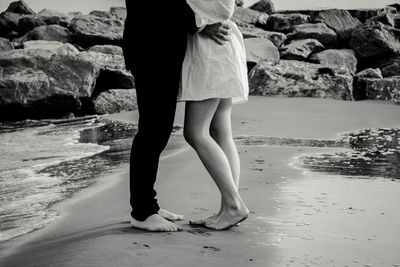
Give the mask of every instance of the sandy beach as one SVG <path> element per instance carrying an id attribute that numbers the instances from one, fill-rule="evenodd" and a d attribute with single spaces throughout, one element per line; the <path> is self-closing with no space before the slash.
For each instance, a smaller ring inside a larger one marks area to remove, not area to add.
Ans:
<path id="1" fill-rule="evenodd" d="M 72 198 L 52 207 L 61 213 L 61 217 L 42 229 L 0 245 L 0 266 L 202 266 L 400 266 L 400 222 L 398 218 L 400 207 L 400 179 L 374 178 L 364 179 L 312 172 L 297 166 L 296 159 L 302 155 L 346 151 L 350 148 L 238 144 L 242 164 L 241 195 L 252 213 L 246 221 L 228 231 L 218 232 L 199 227 L 193 227 L 188 224 L 188 219 L 202 217 L 218 210 L 219 199 L 217 189 L 191 148 L 186 146 L 183 150 L 162 159 L 156 186 L 162 207 L 185 215 L 182 233 L 150 233 L 131 228 L 129 222 L 129 210 L 128 174 L 126 168 L 117 173 L 99 178 L 95 186 L 79 191 Z M 291 138 L 309 140 L 337 140 L 342 133 L 369 128 L 400 128 L 400 108 L 396 104 L 378 101 L 365 101 L 353 102 L 306 98 L 277 98 L 252 96 L 248 104 L 234 106 L 233 117 L 234 134 L 243 138 L 262 137 Z M 136 112 L 126 112 L 108 116 L 112 119 L 131 121 L 138 120 Z M 176 118 L 176 124 L 183 124 L 183 107 L 180 103 Z"/>

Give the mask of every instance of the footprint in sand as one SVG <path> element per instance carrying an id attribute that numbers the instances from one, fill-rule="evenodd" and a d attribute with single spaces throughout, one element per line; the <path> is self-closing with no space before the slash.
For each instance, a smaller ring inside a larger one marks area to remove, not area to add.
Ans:
<path id="1" fill-rule="evenodd" d="M 208 246 L 203 246 L 203 250 L 200 251 L 202 255 L 207 256 L 215 253 L 220 251 L 222 250 L 216 247 Z"/>
<path id="2" fill-rule="evenodd" d="M 187 232 L 192 234 L 194 235 L 198 235 L 202 236 L 207 237 L 211 236 L 212 234 L 207 230 L 203 228 L 197 228 L 193 227 L 189 230 L 187 230 Z"/>

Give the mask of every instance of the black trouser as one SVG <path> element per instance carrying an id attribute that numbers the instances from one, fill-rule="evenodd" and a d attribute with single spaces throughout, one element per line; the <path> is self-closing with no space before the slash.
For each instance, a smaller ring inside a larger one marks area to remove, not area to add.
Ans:
<path id="1" fill-rule="evenodd" d="M 130 162 L 130 202 L 132 209 L 131 215 L 135 219 L 141 221 L 158 212 L 159 208 L 156 197 L 156 193 L 154 186 L 156 179 L 160 154 L 166 146 L 172 131 L 176 107 L 181 68 L 185 49 L 185 39 L 181 38 L 183 41 L 178 51 L 176 46 L 173 51 L 164 51 L 162 59 L 158 58 L 158 62 L 154 62 L 146 58 L 140 68 L 136 67 L 132 72 L 135 77 L 135 81 L 139 114 L 139 120 L 138 131 L 133 141 Z M 164 56 L 169 52 L 169 56 Z"/>

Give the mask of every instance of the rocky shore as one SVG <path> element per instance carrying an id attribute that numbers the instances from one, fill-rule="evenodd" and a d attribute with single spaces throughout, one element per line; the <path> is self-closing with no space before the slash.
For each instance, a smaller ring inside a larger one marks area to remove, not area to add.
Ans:
<path id="1" fill-rule="evenodd" d="M 272 2 L 268 0 L 261 0 L 249 8 L 242 7 L 241 1 L 237 1 L 237 7 L 232 19 L 237 23 L 245 39 L 249 72 L 250 93 L 254 95 L 294 97 L 319 97 L 346 100 L 378 99 L 400 103 L 400 4 L 395 4 L 378 9 L 342 10 L 336 9 L 320 10 L 276 11 Z M 93 11 L 86 15 L 76 12 L 65 13 L 46 9 L 36 13 L 23 1 L 17 1 L 10 4 L 7 10 L 0 14 L 0 120 L 16 120 L 30 118 L 70 117 L 91 114 L 103 114 L 136 109 L 134 77 L 125 68 L 122 51 L 120 47 L 126 11 L 124 7 L 114 7 L 107 11 Z"/>

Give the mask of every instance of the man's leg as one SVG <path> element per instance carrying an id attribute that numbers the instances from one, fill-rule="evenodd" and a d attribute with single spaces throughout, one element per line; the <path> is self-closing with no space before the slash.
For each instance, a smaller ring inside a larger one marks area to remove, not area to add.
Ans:
<path id="1" fill-rule="evenodd" d="M 153 231 L 170 231 L 179 230 L 177 226 L 164 220 L 162 214 L 171 215 L 161 210 L 159 216 L 155 216 L 159 211 L 159 207 L 156 198 L 156 192 L 154 189 L 154 184 L 156 179 L 160 154 L 164 149 L 168 141 L 172 130 L 176 107 L 176 100 L 178 84 L 178 80 L 172 75 L 165 75 L 155 78 L 152 72 L 151 77 L 147 77 L 147 74 L 135 73 L 135 81 L 136 85 L 139 114 L 139 123 L 137 135 L 133 140 L 130 165 L 130 184 L 131 200 L 133 224 L 136 227 Z"/>

